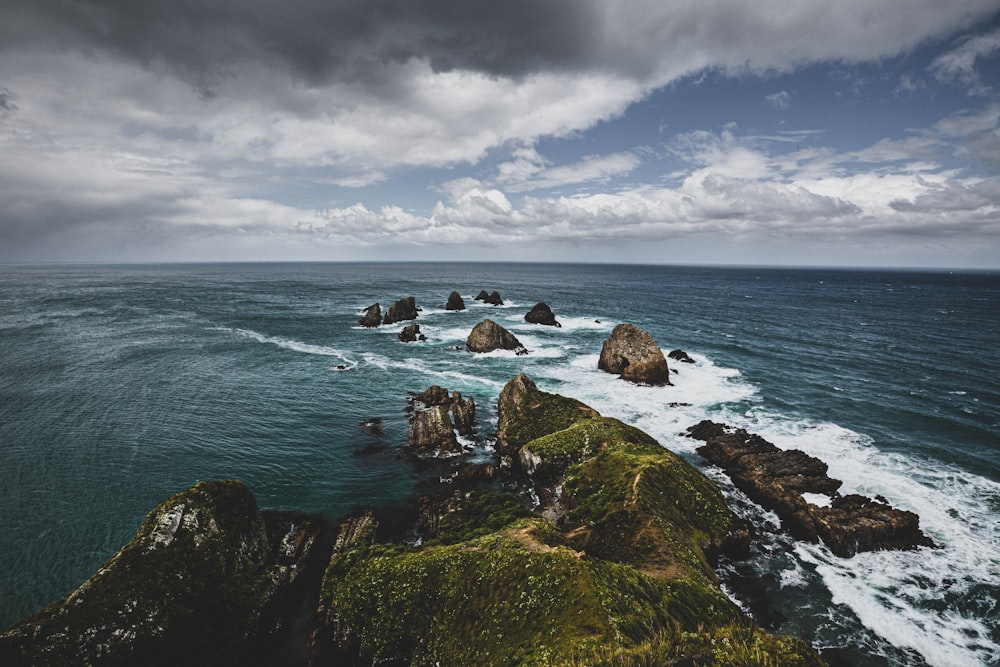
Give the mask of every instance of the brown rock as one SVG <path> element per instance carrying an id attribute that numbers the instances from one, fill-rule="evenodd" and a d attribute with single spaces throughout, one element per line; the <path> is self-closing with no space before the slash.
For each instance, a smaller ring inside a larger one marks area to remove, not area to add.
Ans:
<path id="1" fill-rule="evenodd" d="M 499 349 L 512 350 L 520 354 L 528 353 L 516 337 L 504 328 L 489 319 L 485 319 L 472 330 L 467 339 L 466 346 L 469 351 L 477 353 L 485 353 Z"/>
<path id="2" fill-rule="evenodd" d="M 696 450 L 709 461 L 723 468 L 736 486 L 764 508 L 774 511 L 780 518 L 784 527 L 796 538 L 815 542 L 821 540 L 836 556 L 849 557 L 860 551 L 883 549 L 907 549 L 934 545 L 919 529 L 919 517 L 914 513 L 892 508 L 888 503 L 858 495 L 840 496 L 838 492 L 842 482 L 828 476 L 826 463 L 799 450 L 782 450 L 759 436 L 740 429 L 734 429 L 706 420 L 687 430 L 694 437 L 707 442 Z M 821 494 L 831 498 L 830 506 L 825 507 L 806 502 L 803 493 Z"/>
<path id="3" fill-rule="evenodd" d="M 627 323 L 616 325 L 611 335 L 603 344 L 598 366 L 602 370 L 620 375 L 624 379 L 635 383 L 658 386 L 671 384 L 669 378 L 669 369 L 665 357 L 653 338 L 645 331 Z"/>
<path id="4" fill-rule="evenodd" d="M 358 322 L 360 326 L 368 328 L 375 328 L 380 326 L 382 316 L 379 302 L 367 307 L 363 316 Z"/>
<path id="5" fill-rule="evenodd" d="M 556 321 L 555 317 L 549 306 L 543 302 L 538 302 L 525 316 L 525 320 L 530 323 L 545 325 L 550 326 L 561 327 L 560 323 Z"/>
<path id="6" fill-rule="evenodd" d="M 401 342 L 408 342 L 425 341 L 426 337 L 420 332 L 420 328 L 418 324 L 414 323 L 409 325 L 408 325 L 401 330 L 398 337 Z"/>
<path id="7" fill-rule="evenodd" d="M 461 447 L 457 440 L 449 414 L 449 408 L 444 405 L 438 405 L 419 410 L 414 413 L 410 421 L 408 439 L 409 446 L 420 453 L 444 454 L 461 452 Z"/>
<path id="8" fill-rule="evenodd" d="M 464 301 L 461 296 L 457 291 L 452 291 L 449 296 L 445 309 L 451 311 L 458 311 L 465 310 L 465 306 Z"/>
<path id="9" fill-rule="evenodd" d="M 418 311 L 415 302 L 415 297 L 410 296 L 399 300 L 392 305 L 387 312 L 383 323 L 387 325 L 403 321 L 416 319 L 418 315 Z"/>

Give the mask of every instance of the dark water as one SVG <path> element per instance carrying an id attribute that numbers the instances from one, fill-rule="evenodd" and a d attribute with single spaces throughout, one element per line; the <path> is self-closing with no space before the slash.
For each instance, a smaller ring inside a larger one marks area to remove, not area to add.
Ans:
<path id="1" fill-rule="evenodd" d="M 944 548 L 834 558 L 823 547 L 774 542 L 748 566 L 753 576 L 770 583 L 781 632 L 798 633 L 850 665 L 1000 665 L 1000 274 L 973 274 L 669 267 L 418 264 L 279 264 L 0 268 L 0 605 L 1 627 L 74 589 L 133 535 L 146 513 L 161 500 L 201 479 L 242 478 L 264 507 L 298 509 L 339 516 L 356 504 L 387 504 L 413 492 L 415 471 L 394 454 L 405 441 L 405 396 L 435 383 L 475 397 L 484 410 L 477 452 L 487 457 L 495 397 L 514 373 L 527 372 L 544 389 L 567 394 L 646 430 L 699 465 L 693 442 L 678 434 L 705 416 L 749 428 L 783 447 L 797 447 L 826 460 L 846 490 L 879 495 L 922 516 L 922 527 Z M 674 387 L 635 388 L 595 369 L 601 344 L 615 324 L 627 320 L 649 331 L 664 349 L 684 348 L 698 363 L 678 364 Z M 426 343 L 402 344 L 395 337 L 402 325 L 364 331 L 355 325 L 365 305 L 415 295 Z M 458 349 L 471 328 L 486 316 L 512 330 L 531 351 L 525 358 L 506 353 L 475 356 Z M 564 325 L 559 329 L 526 325 L 523 313 L 543 299 Z M 507 304 L 499 309 L 472 300 L 480 289 L 499 290 Z M 466 298 L 467 312 L 446 312 L 443 305 L 454 288 Z M 360 422 L 380 418 L 384 434 L 373 433 Z M 357 454 L 370 444 L 389 448 L 373 455 Z"/>

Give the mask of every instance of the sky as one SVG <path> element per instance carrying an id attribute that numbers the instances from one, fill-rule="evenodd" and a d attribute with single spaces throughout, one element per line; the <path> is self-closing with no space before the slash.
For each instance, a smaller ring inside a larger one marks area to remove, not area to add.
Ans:
<path id="1" fill-rule="evenodd" d="M 472 260 L 1000 269 L 1000 0 L 441 0 L 0 0 L 0 263 L 41 262 Z"/>

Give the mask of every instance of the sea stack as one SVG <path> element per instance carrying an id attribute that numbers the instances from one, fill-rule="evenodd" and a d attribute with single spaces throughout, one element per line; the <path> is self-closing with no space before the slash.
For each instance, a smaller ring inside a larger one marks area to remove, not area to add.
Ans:
<path id="1" fill-rule="evenodd" d="M 651 336 L 643 330 L 627 322 L 616 326 L 607 340 L 603 344 L 597 368 L 611 373 L 619 374 L 621 378 L 637 384 L 658 386 L 671 384 L 669 378 L 669 369 L 662 351 Z"/>
<path id="2" fill-rule="evenodd" d="M 366 309 L 363 316 L 358 321 L 359 325 L 366 328 L 375 328 L 380 326 L 382 317 L 379 303 L 375 303 Z"/>
<path id="3" fill-rule="evenodd" d="M 458 311 L 465 310 L 465 306 L 464 301 L 461 296 L 457 291 L 452 291 L 449 296 L 445 309 L 451 311 Z"/>
<path id="4" fill-rule="evenodd" d="M 477 353 L 485 353 L 500 349 L 510 350 L 514 351 L 519 355 L 528 353 L 527 351 L 517 338 L 509 331 L 489 319 L 486 319 L 474 327 L 467 338 L 466 346 L 469 351 Z"/>
<path id="5" fill-rule="evenodd" d="M 415 297 L 411 296 L 399 300 L 392 305 L 387 312 L 383 323 L 387 325 L 403 321 L 412 320 L 417 318 L 418 312 L 415 301 Z"/>
<path id="6" fill-rule="evenodd" d="M 525 316 L 525 320 L 530 323 L 550 326 L 561 327 L 561 324 L 556 320 L 554 315 L 549 306 L 543 302 L 538 302 Z"/>

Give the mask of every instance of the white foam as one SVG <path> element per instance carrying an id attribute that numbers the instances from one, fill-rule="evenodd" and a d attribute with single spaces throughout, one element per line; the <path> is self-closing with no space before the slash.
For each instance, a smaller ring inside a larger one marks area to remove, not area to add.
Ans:
<path id="1" fill-rule="evenodd" d="M 831 498 L 825 495 L 816 493 L 802 493 L 802 497 L 806 502 L 819 507 L 828 507 L 831 503 Z"/>
<path id="2" fill-rule="evenodd" d="M 1000 648 L 990 637 L 990 628 L 955 605 L 941 610 L 941 598 L 958 599 L 978 585 L 1000 586 L 1000 523 L 995 520 L 996 507 L 1000 505 L 1000 484 L 946 464 L 879 450 L 868 436 L 831 423 L 789 418 L 753 404 L 747 411 L 746 401 L 758 402 L 757 390 L 734 369 L 719 367 L 701 355 L 691 354 L 696 364 L 678 364 L 670 387 L 638 387 L 597 369 L 598 354 L 576 356 L 557 368 L 538 368 L 538 386 L 580 399 L 606 415 L 616 417 L 645 430 L 671 449 L 691 455 L 700 442 L 683 436 L 682 431 L 706 417 L 748 429 L 785 449 L 798 448 L 828 463 L 830 476 L 844 481 L 841 492 L 884 496 L 893 506 L 918 513 L 922 529 L 942 548 L 863 553 L 849 559 L 837 558 L 821 545 L 797 544 L 793 553 L 804 563 L 811 563 L 837 604 L 848 607 L 867 628 L 895 646 L 916 651 L 933 667 L 992 664 Z M 781 586 L 807 586 L 799 563 L 796 570 L 781 572 Z M 827 496 L 809 497 L 816 504 L 829 502 Z"/>
<path id="3" fill-rule="evenodd" d="M 333 357 L 343 360 L 345 366 L 352 367 L 356 366 L 356 362 L 344 351 L 333 347 L 311 344 L 284 338 L 265 335 L 251 330 L 235 328 L 215 328 L 214 330 L 226 331 L 261 343 L 274 345 L 281 348 L 306 354 Z"/>

